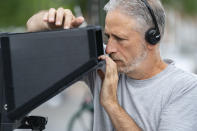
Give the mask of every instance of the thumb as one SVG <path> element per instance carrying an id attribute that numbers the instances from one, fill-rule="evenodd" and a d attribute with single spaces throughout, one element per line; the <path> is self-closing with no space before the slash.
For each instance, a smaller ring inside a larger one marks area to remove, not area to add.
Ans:
<path id="1" fill-rule="evenodd" d="M 100 69 L 98 69 L 97 72 L 100 77 L 102 81 L 104 81 L 105 75 L 105 73 Z"/>
<path id="2" fill-rule="evenodd" d="M 84 17 L 81 16 L 76 18 L 72 21 L 71 26 L 73 27 L 77 27 L 81 25 L 84 21 Z"/>

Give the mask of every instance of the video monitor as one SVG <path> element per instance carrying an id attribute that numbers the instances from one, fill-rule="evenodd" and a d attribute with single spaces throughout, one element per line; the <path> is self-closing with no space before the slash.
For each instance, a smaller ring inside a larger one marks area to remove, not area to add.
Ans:
<path id="1" fill-rule="evenodd" d="M 98 56 L 103 55 L 103 46 L 102 33 L 101 28 L 96 26 L 81 28 L 74 29 L 39 32 L 25 33 L 15 33 L 5 34 L 2 36 L 0 36 L 2 52 L 5 86 L 6 98 L 8 105 L 8 117 L 12 120 L 19 119 L 40 105 L 59 93 L 70 85 L 78 80 L 101 64 L 102 62 L 98 60 Z"/>

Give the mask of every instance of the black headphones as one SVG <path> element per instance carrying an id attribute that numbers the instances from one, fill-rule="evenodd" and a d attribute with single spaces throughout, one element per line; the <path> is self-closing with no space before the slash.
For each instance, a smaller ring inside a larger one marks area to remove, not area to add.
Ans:
<path id="1" fill-rule="evenodd" d="M 154 12 L 151 7 L 147 1 L 148 0 L 141 0 L 146 6 L 149 11 L 150 14 L 152 18 L 153 22 L 155 26 L 156 27 L 151 28 L 145 33 L 145 37 L 146 41 L 153 45 L 155 45 L 160 41 L 161 37 L 160 31 L 158 26 L 156 18 L 154 14 Z"/>

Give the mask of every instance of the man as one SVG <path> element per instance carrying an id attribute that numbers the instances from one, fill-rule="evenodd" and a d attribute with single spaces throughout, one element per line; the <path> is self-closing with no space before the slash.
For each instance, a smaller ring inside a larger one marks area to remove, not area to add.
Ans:
<path id="1" fill-rule="evenodd" d="M 105 7 L 107 13 L 105 27 L 105 33 L 108 38 L 108 42 L 105 51 L 107 55 L 101 56 L 98 58 L 106 61 L 105 71 L 101 70 L 90 73 L 85 81 L 89 86 L 93 94 L 94 100 L 94 131 L 111 131 L 115 130 L 120 131 L 138 131 L 142 130 L 147 131 L 197 131 L 197 76 L 183 71 L 177 68 L 171 60 L 162 60 L 160 56 L 159 47 L 160 38 L 162 38 L 164 33 L 165 19 L 165 15 L 164 10 L 159 0 L 110 0 Z M 56 28 L 72 28 L 77 27 L 85 20 L 81 17 L 75 18 L 70 10 L 61 8 L 57 10 L 52 8 L 48 11 L 43 11 L 33 16 L 27 23 L 27 27 L 28 31 L 46 30 Z M 42 22 L 38 21 L 43 18 Z"/>

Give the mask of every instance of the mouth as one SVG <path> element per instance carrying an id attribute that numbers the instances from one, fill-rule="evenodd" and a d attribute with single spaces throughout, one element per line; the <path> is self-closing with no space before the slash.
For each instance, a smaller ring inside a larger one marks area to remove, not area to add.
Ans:
<path id="1" fill-rule="evenodd" d="M 121 61 L 119 60 L 111 59 L 114 61 Z"/>
<path id="2" fill-rule="evenodd" d="M 120 60 L 112 60 L 116 63 L 120 63 L 122 61 Z"/>
<path id="3" fill-rule="evenodd" d="M 110 55 L 111 59 L 116 63 L 119 62 L 123 61 L 122 60 L 115 58 L 111 56 Z"/>

